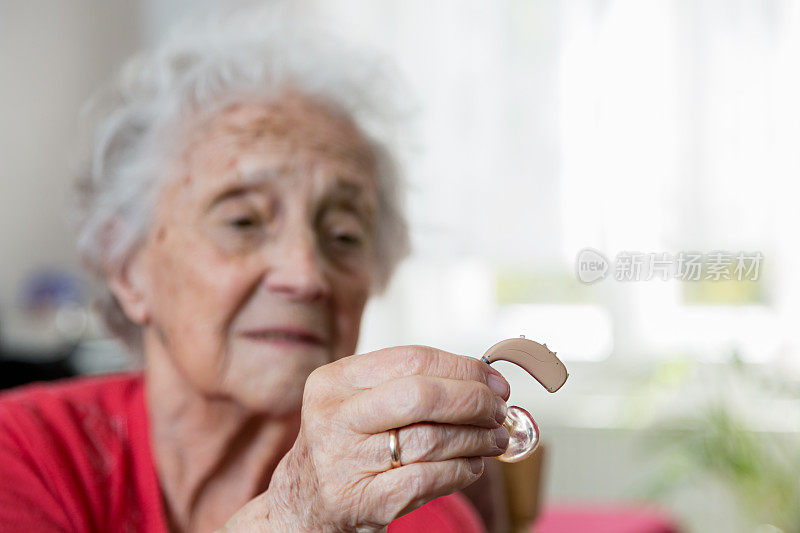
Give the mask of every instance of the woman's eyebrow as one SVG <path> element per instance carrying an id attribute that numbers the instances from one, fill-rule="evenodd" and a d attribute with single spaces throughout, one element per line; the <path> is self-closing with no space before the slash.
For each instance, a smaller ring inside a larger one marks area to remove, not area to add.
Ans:
<path id="1" fill-rule="evenodd" d="M 253 192 L 256 186 L 252 185 L 250 186 L 239 186 L 227 189 L 213 198 L 209 203 L 206 209 L 207 212 L 212 210 L 217 206 L 229 200 L 245 196 Z"/>
<path id="2" fill-rule="evenodd" d="M 219 204 L 232 198 L 240 197 L 261 189 L 266 185 L 275 181 L 280 177 L 281 173 L 279 169 L 260 169 L 260 170 L 244 174 L 239 174 L 236 178 L 235 184 L 225 188 L 220 192 L 214 196 L 208 204 L 207 211 L 212 209 Z"/>
<path id="3" fill-rule="evenodd" d="M 342 179 L 337 179 L 332 190 L 335 192 L 352 196 L 357 196 L 363 191 L 364 187 L 360 184 L 348 180 Z"/>
<path id="4" fill-rule="evenodd" d="M 365 195 L 365 187 L 360 183 L 350 180 L 342 178 L 338 178 L 324 196 L 329 198 L 340 199 L 363 200 Z M 369 207 L 369 202 L 364 201 L 363 203 Z"/>
<path id="5" fill-rule="evenodd" d="M 365 198 L 363 185 L 343 180 L 337 182 L 325 196 L 323 202 L 326 207 L 336 207 L 344 209 L 351 212 L 364 220 L 364 222 L 370 225 L 374 222 L 375 210 L 375 206 Z"/>

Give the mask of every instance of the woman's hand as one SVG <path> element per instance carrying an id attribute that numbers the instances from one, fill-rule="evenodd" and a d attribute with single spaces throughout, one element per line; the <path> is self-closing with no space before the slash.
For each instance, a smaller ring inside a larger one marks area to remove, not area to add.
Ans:
<path id="1" fill-rule="evenodd" d="M 268 490 L 247 504 L 226 524 L 226 529 L 314 531 L 378 531 L 396 518 L 438 497 L 462 489 L 479 478 L 483 470 L 483 456 L 496 456 L 505 451 L 509 435 L 502 426 L 510 387 L 497 371 L 479 360 L 423 346 L 404 346 L 351 356 L 319 368 L 310 375 L 305 385 L 301 426 L 295 444 L 276 468 Z M 398 428 L 402 467 L 391 468 L 388 430 Z"/>

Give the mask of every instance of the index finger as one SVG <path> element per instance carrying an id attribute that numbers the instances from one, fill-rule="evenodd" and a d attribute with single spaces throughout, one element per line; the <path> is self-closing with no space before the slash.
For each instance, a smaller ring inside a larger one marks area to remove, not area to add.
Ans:
<path id="1" fill-rule="evenodd" d="M 500 373 L 488 364 L 475 358 L 452 353 L 425 345 L 410 345 L 382 349 L 363 354 L 358 354 L 339 360 L 336 364 L 342 364 L 342 375 L 352 387 L 366 389 L 373 388 L 389 380 L 414 375 L 421 375 L 453 379 L 470 380 L 486 384 L 492 390 L 507 401 L 510 394 L 510 386 Z"/>

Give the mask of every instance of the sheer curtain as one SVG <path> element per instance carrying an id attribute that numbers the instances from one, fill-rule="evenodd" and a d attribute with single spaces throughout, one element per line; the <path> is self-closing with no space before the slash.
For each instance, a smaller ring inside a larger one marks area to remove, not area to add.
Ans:
<path id="1" fill-rule="evenodd" d="M 385 299 L 370 307 L 363 348 L 396 342 L 423 342 L 470 353 L 483 348 L 501 336 L 521 334 L 551 339 L 567 359 L 599 360 L 608 357 L 655 357 L 682 354 L 712 361 L 727 357 L 734 351 L 752 361 L 791 361 L 797 353 L 798 285 L 795 274 L 800 261 L 792 233 L 797 226 L 798 122 L 799 6 L 790 2 L 588 0 L 571 2 L 391 2 L 373 10 L 371 21 L 351 1 L 343 25 L 353 24 L 352 37 L 383 47 L 405 71 L 422 103 L 418 132 L 422 150 L 410 158 L 411 210 L 416 252 Z M 589 288 L 578 283 L 574 275 L 576 253 L 587 246 L 598 249 L 611 259 L 622 251 L 676 254 L 686 250 L 763 253 L 762 275 L 751 296 L 730 303 L 702 295 L 718 289 L 696 289 L 679 280 L 624 282 L 607 279 Z M 336 1 L 324 8 L 328 16 L 342 16 Z"/>
<path id="2" fill-rule="evenodd" d="M 718 305 L 713 301 L 686 302 L 687 282 L 644 282 L 614 287 L 615 297 L 609 301 L 616 321 L 615 340 L 620 353 L 670 354 L 685 353 L 704 359 L 727 357 L 734 350 L 750 361 L 792 360 L 797 354 L 797 338 L 789 324 L 797 322 L 796 300 L 798 255 L 791 230 L 798 227 L 792 199 L 796 197 L 798 126 L 798 5 L 787 2 L 651 2 L 623 1 L 571 3 L 563 21 L 560 90 L 562 216 L 566 257 L 586 244 L 613 254 L 625 250 L 674 253 L 687 250 L 761 251 L 764 259 L 759 297 L 733 305 Z"/>
<path id="3" fill-rule="evenodd" d="M 411 189 L 409 209 L 415 253 L 399 272 L 387 295 L 369 304 L 360 350 L 402 343 L 422 343 L 476 355 L 501 337 L 523 334 L 548 340 L 566 360 L 649 359 L 680 354 L 711 361 L 727 357 L 735 350 L 746 359 L 763 362 L 800 360 L 800 302 L 800 252 L 796 247 L 800 128 L 800 6 L 788 0 L 745 1 L 575 0 L 438 1 L 302 0 L 298 8 L 325 19 L 349 39 L 380 50 L 399 66 L 420 106 L 410 131 L 415 149 L 404 158 Z M 585 247 L 597 249 L 613 260 L 617 253 L 762 252 L 762 279 L 751 286 L 655 280 L 624 283 L 610 278 L 587 287 L 575 277 L 575 256 Z M 196 3 L 183 1 L 167 7 L 155 0 L 145 0 L 146 34 L 154 37 Z"/>

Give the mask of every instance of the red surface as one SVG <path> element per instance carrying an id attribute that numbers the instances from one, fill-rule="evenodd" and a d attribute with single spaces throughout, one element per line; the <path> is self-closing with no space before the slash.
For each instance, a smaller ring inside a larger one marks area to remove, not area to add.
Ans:
<path id="1" fill-rule="evenodd" d="M 653 508 L 634 506 L 566 505 L 549 505 L 544 508 L 541 515 L 531 529 L 531 533 L 581 533 L 585 532 L 598 533 L 680 533 L 677 526 L 665 513 Z"/>
<path id="2" fill-rule="evenodd" d="M 72 532 L 104 531 L 166 533 L 166 528 L 159 485 L 150 451 L 142 375 L 122 374 L 111 376 L 74 379 L 56 383 L 28 386 L 0 394 L 0 531 Z M 484 529 L 476 511 L 462 495 L 454 494 L 436 500 L 392 523 L 389 529 L 392 533 L 427 531 L 482 533 Z"/>
<path id="3" fill-rule="evenodd" d="M 432 501 L 419 509 L 395 520 L 388 526 L 388 533 L 412 533 L 416 532 L 425 533 L 486 533 L 482 520 L 468 499 L 459 493 L 455 493 L 445 497 Z"/>

